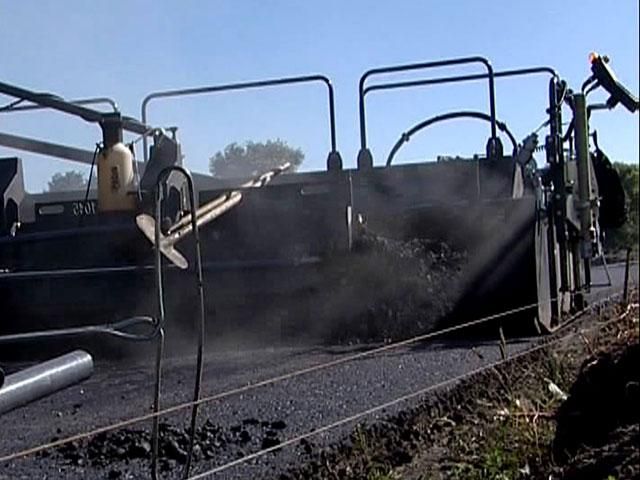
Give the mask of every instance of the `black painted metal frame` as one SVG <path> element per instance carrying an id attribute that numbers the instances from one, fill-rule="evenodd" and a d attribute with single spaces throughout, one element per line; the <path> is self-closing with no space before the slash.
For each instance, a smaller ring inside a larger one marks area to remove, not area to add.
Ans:
<path id="1" fill-rule="evenodd" d="M 88 122 L 99 124 L 103 131 L 103 136 L 106 144 L 111 144 L 117 141 L 123 130 L 139 134 L 145 134 L 150 128 L 135 119 L 128 117 L 124 117 L 118 112 L 106 113 L 91 109 L 79 104 L 73 103 L 53 94 L 36 92 L 6 83 L 0 82 L 0 93 L 18 99 L 25 100 L 43 107 L 48 108 L 79 117 Z"/>
<path id="2" fill-rule="evenodd" d="M 487 121 L 491 121 L 491 117 L 483 112 L 473 111 L 455 111 L 439 115 L 433 116 L 418 123 L 405 132 L 403 132 L 388 154 L 385 166 L 391 166 L 394 158 L 397 153 L 404 144 L 408 142 L 411 137 L 418 132 L 432 125 L 445 121 L 461 118 L 473 118 Z M 513 154 L 515 157 L 517 150 L 517 140 L 504 122 L 496 120 L 496 124 L 500 130 L 506 134 L 512 144 Z"/>
<path id="3" fill-rule="evenodd" d="M 328 77 L 318 74 L 310 75 L 287 77 L 255 81 L 213 85 L 200 87 L 152 92 L 143 99 L 141 109 L 141 118 L 143 123 L 147 123 L 147 110 L 149 103 L 153 100 L 163 98 L 171 98 L 233 91 L 307 83 L 320 82 L 326 85 L 328 94 L 329 121 L 331 149 L 327 161 L 328 170 L 342 169 L 342 160 L 337 149 L 335 111 L 335 102 L 333 85 Z M 144 161 L 148 160 L 148 145 L 146 134 L 143 139 L 144 151 Z"/>
<path id="4" fill-rule="evenodd" d="M 494 72 L 490 62 L 486 58 L 479 56 L 466 57 L 427 62 L 407 64 L 375 68 L 367 71 L 361 76 L 359 83 L 359 104 L 360 150 L 358 154 L 357 163 L 358 168 L 373 168 L 373 157 L 367 145 L 366 130 L 366 117 L 364 97 L 364 92 L 367 79 L 373 76 L 377 75 L 428 69 L 479 63 L 485 67 L 487 71 L 487 75 L 489 92 L 489 104 L 491 120 L 491 129 L 490 148 L 493 150 L 496 146 L 498 140 L 495 119 L 495 101 Z"/>
<path id="5" fill-rule="evenodd" d="M 495 112 L 495 78 L 518 76 L 545 73 L 549 74 L 554 79 L 558 80 L 558 74 L 553 68 L 545 66 L 508 70 L 497 72 L 493 71 L 490 62 L 482 57 L 468 57 L 434 62 L 411 64 L 378 68 L 367 71 L 361 77 L 359 87 L 359 113 L 361 149 L 358 155 L 358 166 L 373 166 L 373 157 L 367 145 L 366 130 L 366 108 L 365 104 L 366 96 L 369 92 L 404 88 L 479 80 L 488 80 L 489 92 L 491 135 L 488 147 L 488 154 L 490 149 L 496 147 L 499 142 L 496 129 L 497 123 Z M 374 75 L 426 69 L 480 62 L 487 68 L 487 73 L 451 76 L 398 82 L 388 82 L 366 86 L 367 79 Z"/>
<path id="6" fill-rule="evenodd" d="M 72 104 L 84 106 L 87 105 L 97 105 L 102 104 L 109 105 L 113 112 L 118 112 L 119 109 L 116 101 L 108 97 L 94 97 L 90 98 L 78 99 L 67 101 Z M 27 105 L 18 105 L 5 109 L 0 109 L 0 113 L 8 113 L 30 111 L 47 109 L 49 107 L 37 104 L 31 104 Z"/>

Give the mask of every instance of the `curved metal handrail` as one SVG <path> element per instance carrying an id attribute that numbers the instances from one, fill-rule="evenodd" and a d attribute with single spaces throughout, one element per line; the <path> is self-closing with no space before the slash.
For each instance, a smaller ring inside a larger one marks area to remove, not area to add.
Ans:
<path id="1" fill-rule="evenodd" d="M 363 94 L 366 98 L 367 94 L 374 91 L 414 87 L 448 83 L 455 83 L 467 81 L 480 80 L 488 78 L 488 74 L 473 74 L 467 75 L 445 77 L 399 82 L 376 84 L 365 87 Z M 533 67 L 500 71 L 494 72 L 494 78 L 502 78 L 506 77 L 528 75 L 542 73 L 547 73 L 553 78 L 559 78 L 558 74 L 553 68 L 546 66 Z"/>
<path id="2" fill-rule="evenodd" d="M 491 84 L 491 73 L 452 76 L 399 82 L 392 82 L 365 86 L 366 78 L 370 72 L 377 73 L 388 73 L 388 69 L 376 69 L 368 71 L 361 77 L 360 86 L 360 122 L 361 144 L 361 152 L 358 156 L 367 154 L 366 132 L 365 98 L 368 93 L 376 91 L 405 88 L 450 83 L 488 79 Z M 508 70 L 493 72 L 493 77 L 498 78 L 545 73 L 549 74 L 552 78 L 558 80 L 559 76 L 556 70 L 547 66 L 525 68 Z M 414 64 L 409 66 L 411 70 L 423 68 L 424 64 Z M 490 85 L 490 101 L 493 106 L 495 103 L 495 93 L 491 101 L 491 91 L 493 87 Z M 492 139 L 494 137 L 493 124 L 492 126 Z M 386 70 L 381 72 L 378 70 Z"/>
<path id="3" fill-rule="evenodd" d="M 333 86 L 329 78 L 323 75 L 317 74 L 300 76 L 286 77 L 273 79 L 206 86 L 183 89 L 177 89 L 153 92 L 144 98 L 141 107 L 141 114 L 142 122 L 146 124 L 148 104 L 153 100 L 161 98 L 169 98 L 183 96 L 197 95 L 239 90 L 270 87 L 303 83 L 320 82 L 326 85 L 328 93 L 329 115 L 331 150 L 331 154 L 337 154 L 336 128 L 335 121 L 335 103 Z M 144 160 L 148 161 L 148 148 L 147 135 L 143 135 L 144 156 Z"/>
<path id="4" fill-rule="evenodd" d="M 483 112 L 473 111 L 456 111 L 434 116 L 418 123 L 402 134 L 400 138 L 392 148 L 387 158 L 386 167 L 390 166 L 397 152 L 415 133 L 436 123 L 459 118 L 474 118 L 489 121 L 491 121 L 490 116 Z M 496 124 L 500 130 L 508 136 L 512 144 L 514 153 L 517 151 L 517 141 L 512 133 L 503 121 L 496 120 Z"/>
<path id="5" fill-rule="evenodd" d="M 366 134 L 366 117 L 364 97 L 364 90 L 367 79 L 375 75 L 390 73 L 438 68 L 442 67 L 475 63 L 480 63 L 486 68 L 489 88 L 489 99 L 491 120 L 491 140 L 497 139 L 496 133 L 495 114 L 495 97 L 494 72 L 490 62 L 486 58 L 479 56 L 471 56 L 459 58 L 428 62 L 407 64 L 370 69 L 361 76 L 359 83 L 359 114 L 361 147 L 358 157 L 358 166 L 366 164 L 372 164 L 372 157 L 367 147 Z"/>

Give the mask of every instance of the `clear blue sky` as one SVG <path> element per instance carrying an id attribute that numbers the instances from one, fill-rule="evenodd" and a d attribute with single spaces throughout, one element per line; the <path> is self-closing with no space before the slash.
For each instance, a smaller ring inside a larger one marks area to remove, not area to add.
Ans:
<path id="1" fill-rule="evenodd" d="M 541 65 L 554 66 L 575 89 L 588 74 L 587 54 L 593 50 L 610 55 L 617 76 L 637 94 L 639 81 L 638 1 L 622 0 L 608 3 L 593 0 L 551 1 L 406 1 L 388 2 L 332 0 L 314 1 L 169 1 L 0 0 L 0 79 L 40 91 L 49 91 L 70 98 L 104 95 L 115 97 L 124 113 L 139 117 L 141 99 L 153 90 L 322 72 L 332 78 L 337 94 L 338 144 L 347 166 L 354 165 L 359 143 L 357 124 L 357 81 L 362 71 L 375 66 L 479 54 L 489 58 L 496 69 Z M 280 137 L 305 152 L 304 170 L 323 169 L 329 146 L 324 89 L 318 85 L 211 96 L 187 100 L 158 102 L 151 107 L 151 123 L 161 126 L 178 125 L 188 167 L 206 172 L 209 156 L 229 143 Z M 404 129 L 433 114 L 458 108 L 487 110 L 484 84 L 469 84 L 372 95 L 369 104 L 369 140 L 378 164 Z M 547 79 L 539 77 L 521 81 L 501 80 L 497 86 L 498 117 L 508 123 L 518 138 L 524 137 L 545 119 Z M 468 155 L 483 151 L 489 128 L 483 123 L 464 121 L 439 125 L 412 140 L 400 158 L 414 160 L 444 154 Z M 92 149 L 101 136 L 99 128 L 60 114 L 23 114 L 0 115 L 0 130 L 57 141 Z M 621 108 L 612 113 L 598 113 L 591 124 L 599 130 L 600 144 L 613 159 L 638 163 L 638 119 Z M 53 172 L 66 168 L 82 169 L 74 164 L 21 154 L 25 160 L 28 189 L 40 192 Z M 460 72 L 480 72 L 475 66 Z M 0 147 L 0 155 L 15 154 Z M 0 106 L 10 99 L 0 96 Z"/>

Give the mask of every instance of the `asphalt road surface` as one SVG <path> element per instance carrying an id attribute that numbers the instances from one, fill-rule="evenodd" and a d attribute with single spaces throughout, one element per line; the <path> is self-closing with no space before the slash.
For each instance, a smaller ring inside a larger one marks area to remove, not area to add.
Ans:
<path id="1" fill-rule="evenodd" d="M 199 425 L 207 423 L 220 434 L 212 454 L 195 462 L 191 473 L 199 473 L 265 447 L 319 427 L 498 360 L 500 353 L 497 342 L 490 340 L 468 342 L 440 340 L 397 349 L 283 381 L 203 405 L 200 411 Z M 28 448 L 150 412 L 153 388 L 153 358 L 128 362 L 111 362 L 96 360 L 94 376 L 82 383 L 1 416 L 0 457 Z M 288 347 L 250 348 L 227 344 L 207 353 L 202 389 L 206 396 L 349 355 L 368 347 Z M 106 465 L 96 465 L 85 459 L 78 461 L 55 450 L 49 450 L 44 454 L 0 462 L 0 479 L 65 478 L 148 478 L 148 461 L 144 455 L 127 461 L 115 459 Z M 308 444 L 287 447 L 256 460 L 220 473 L 212 478 L 276 478 L 288 465 L 305 460 L 305 452 L 342 439 L 354 425 L 349 425 L 323 434 Z M 163 408 L 190 400 L 193 389 L 195 362 L 193 355 L 170 358 L 165 363 L 162 393 Z M 612 286 L 594 287 L 589 300 L 594 301 L 621 290 L 624 276 L 624 264 L 609 265 Z M 180 428 L 186 426 L 189 410 L 161 419 Z M 507 353 L 515 353 L 526 348 L 535 338 L 511 340 Z M 165 462 L 161 478 L 176 478 L 180 471 L 177 463 Z M 607 275 L 602 267 L 597 267 L 592 278 L 595 285 L 607 284 Z M 631 268 L 631 284 L 638 286 L 638 264 Z M 130 426 L 131 431 L 149 429 L 150 421 Z M 382 418 L 392 412 L 388 410 L 370 417 L 370 421 Z M 8 365 L 10 371 L 26 365 Z"/>

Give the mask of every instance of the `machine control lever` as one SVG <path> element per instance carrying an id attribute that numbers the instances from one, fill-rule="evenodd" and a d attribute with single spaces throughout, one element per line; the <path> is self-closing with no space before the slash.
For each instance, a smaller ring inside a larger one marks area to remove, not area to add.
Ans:
<path id="1" fill-rule="evenodd" d="M 618 81 L 614 73 L 608 64 L 608 57 L 594 53 L 590 54 L 591 69 L 594 77 L 598 82 L 611 96 L 607 101 L 608 108 L 614 108 L 618 103 L 622 103 L 631 113 L 635 113 L 640 107 L 638 98 L 634 95 Z"/>

